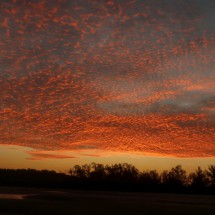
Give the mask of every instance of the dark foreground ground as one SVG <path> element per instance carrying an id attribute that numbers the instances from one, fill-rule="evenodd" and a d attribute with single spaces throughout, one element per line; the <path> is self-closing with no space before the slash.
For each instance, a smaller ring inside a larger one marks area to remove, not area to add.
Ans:
<path id="1" fill-rule="evenodd" d="M 191 195 L 151 193 L 137 193 L 115 192 L 82 191 L 52 190 L 17 188 L 10 188 L 0 187 L 0 194 L 6 193 L 17 194 L 30 194 L 29 196 L 23 199 L 0 199 L 0 215 L 6 215 L 29 214 L 37 215 L 41 214 L 48 215 L 91 215 L 117 215 L 122 214 L 126 215 L 135 214 L 143 214 L 151 215 L 156 214 L 173 215 L 215 215 L 215 196 L 203 195 Z"/>

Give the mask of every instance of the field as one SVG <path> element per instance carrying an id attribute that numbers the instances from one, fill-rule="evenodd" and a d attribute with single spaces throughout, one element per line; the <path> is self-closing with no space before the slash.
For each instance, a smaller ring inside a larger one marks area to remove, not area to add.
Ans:
<path id="1" fill-rule="evenodd" d="M 28 194 L 29 196 L 23 199 L 0 199 L 0 215 L 7 215 L 28 214 L 37 215 L 41 214 L 50 215 L 86 215 L 115 215 L 124 214 L 122 215 L 139 214 L 143 214 L 151 215 L 155 214 L 176 215 L 215 215 L 215 196 L 191 195 L 169 194 L 145 193 L 108 192 L 90 191 L 52 190 L 42 189 L 10 188 L 0 187 L 0 193 L 21 194 Z"/>

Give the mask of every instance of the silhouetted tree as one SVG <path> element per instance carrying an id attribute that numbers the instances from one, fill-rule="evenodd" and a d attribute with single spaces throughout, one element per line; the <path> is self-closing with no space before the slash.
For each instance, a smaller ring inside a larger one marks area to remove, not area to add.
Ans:
<path id="1" fill-rule="evenodd" d="M 130 164 L 126 163 L 121 163 L 123 164 L 115 164 L 111 166 L 108 166 L 108 164 L 105 168 L 107 172 L 107 179 L 114 181 L 128 182 L 129 181 L 135 181 L 137 178 L 139 171 L 136 167 Z"/>
<path id="2" fill-rule="evenodd" d="M 15 170 L 11 169 L 0 169 L 0 186 L 16 186 L 35 187 L 58 188 L 86 189 L 105 190 L 137 191 L 176 192 L 183 192 L 202 193 L 215 194 L 215 165 L 210 165 L 207 171 L 198 167 L 196 171 L 192 173 L 187 178 L 186 173 L 179 164 L 175 167 L 174 167 L 169 171 L 163 171 L 162 174 L 158 174 L 155 170 L 149 171 L 144 171 L 140 172 L 136 167 L 130 164 L 126 163 L 110 165 L 105 166 L 102 164 L 91 163 L 80 166 L 81 165 L 76 165 L 71 169 L 69 171 L 69 175 L 62 173 L 58 173 L 54 171 L 45 170 L 23 169 L 19 169 Z"/>
<path id="3" fill-rule="evenodd" d="M 97 181 L 101 181 L 105 179 L 106 177 L 106 170 L 103 164 L 99 164 L 93 163 L 91 165 L 91 171 L 89 176 L 91 180 Z"/>
<path id="4" fill-rule="evenodd" d="M 154 185 L 152 186 L 159 185 L 161 182 L 161 178 L 159 174 L 158 174 L 156 170 L 153 170 L 149 171 L 144 171 L 139 174 L 139 182 L 140 182 L 146 185 L 152 185 L 150 186 Z"/>
<path id="5" fill-rule="evenodd" d="M 69 170 L 69 174 L 76 177 L 83 179 L 89 178 L 91 170 L 91 166 L 87 164 L 81 166 L 80 165 L 76 165 L 71 169 Z"/>
<path id="6" fill-rule="evenodd" d="M 162 175 L 161 173 L 162 183 L 165 185 L 170 187 L 179 188 L 185 186 L 187 184 L 187 180 L 186 171 L 182 169 L 182 167 L 181 165 L 177 165 L 177 166 L 173 168 L 169 171 L 163 171 Z"/>
<path id="7" fill-rule="evenodd" d="M 201 189 L 205 188 L 208 184 L 209 181 L 207 176 L 207 172 L 202 170 L 201 167 L 198 167 L 196 171 L 192 173 L 190 173 L 189 178 L 191 185 L 192 188 L 193 186 L 196 190 L 196 188 Z"/>
<path id="8" fill-rule="evenodd" d="M 208 168 L 207 172 L 206 170 L 207 174 L 208 178 L 209 178 L 209 182 L 211 186 L 215 187 L 215 165 L 210 165 Z"/>

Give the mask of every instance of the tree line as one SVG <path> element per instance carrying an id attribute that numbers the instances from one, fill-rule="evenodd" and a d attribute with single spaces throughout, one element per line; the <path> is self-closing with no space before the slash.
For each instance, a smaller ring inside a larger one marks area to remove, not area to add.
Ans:
<path id="1" fill-rule="evenodd" d="M 75 165 L 65 173 L 58 173 L 54 171 L 45 170 L 23 169 L 0 169 L 0 186 L 16 186 L 33 187 L 56 188 L 99 190 L 133 191 L 137 192 L 141 191 L 150 192 L 167 192 L 188 193 L 215 194 L 215 165 L 209 165 L 206 171 L 199 167 L 188 175 L 181 165 L 178 165 L 169 170 L 166 170 L 160 173 L 155 170 L 142 171 L 138 170 L 135 166 L 127 163 L 122 163 L 110 165 L 105 165 L 95 163 L 80 165 Z"/>

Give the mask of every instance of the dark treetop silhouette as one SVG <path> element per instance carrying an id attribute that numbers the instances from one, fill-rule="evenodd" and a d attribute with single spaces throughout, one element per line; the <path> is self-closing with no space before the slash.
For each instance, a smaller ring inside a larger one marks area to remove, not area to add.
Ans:
<path id="1" fill-rule="evenodd" d="M 159 174 L 156 170 L 144 171 L 140 171 L 133 165 L 127 163 L 108 165 L 93 163 L 92 164 L 76 165 L 67 172 L 69 173 L 58 173 L 54 171 L 45 170 L 23 169 L 19 169 L 15 170 L 11 169 L 0 169 L 0 186 L 14 186 L 35 187 L 58 188 L 84 189 L 101 190 L 139 191 L 156 192 L 171 192 L 188 193 L 215 194 L 215 165 L 210 165 L 207 170 L 202 170 L 199 166 L 196 171 L 187 175 L 185 169 L 184 171 L 180 164 L 168 171 L 166 170 Z"/>

